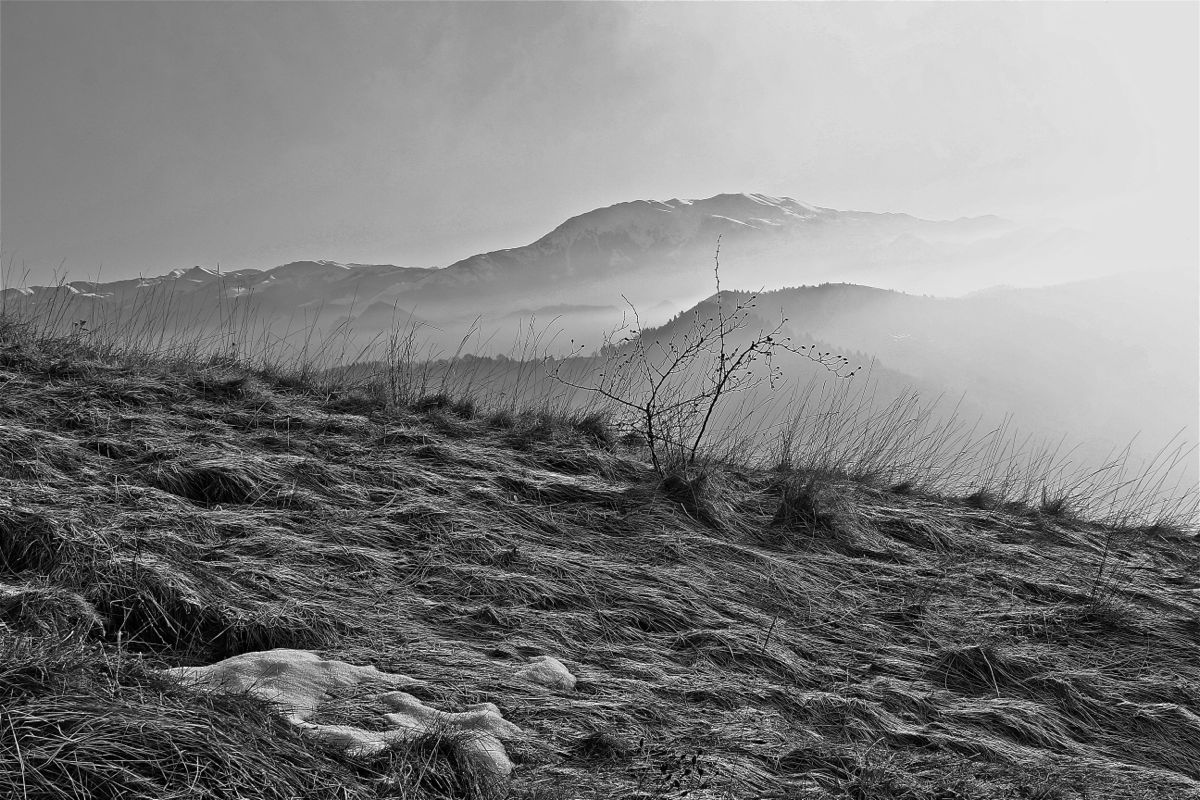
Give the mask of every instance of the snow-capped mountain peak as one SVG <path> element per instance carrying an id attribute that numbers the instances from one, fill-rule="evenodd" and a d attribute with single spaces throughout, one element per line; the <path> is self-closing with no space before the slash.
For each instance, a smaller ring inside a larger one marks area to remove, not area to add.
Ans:
<path id="1" fill-rule="evenodd" d="M 702 199 L 640 200 L 622 203 L 594 210 L 569 219 L 537 243 L 544 246 L 569 246 L 579 239 L 618 234 L 627 237 L 635 246 L 648 247 L 661 243 L 677 244 L 693 237 L 703 228 L 724 226 L 757 228 L 772 227 L 814 219 L 825 213 L 835 212 L 786 197 L 739 193 L 718 195 Z"/>

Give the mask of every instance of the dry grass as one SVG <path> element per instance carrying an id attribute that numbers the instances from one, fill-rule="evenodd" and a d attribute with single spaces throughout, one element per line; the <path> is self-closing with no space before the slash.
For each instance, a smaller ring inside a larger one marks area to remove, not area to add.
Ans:
<path id="1" fill-rule="evenodd" d="M 709 467 L 661 481 L 644 461 L 614 444 L 601 419 L 514 412 L 483 417 L 439 400 L 420 412 L 313 391 L 263 371 L 93 356 L 62 343 L 31 341 L 0 325 L 0 795 L 21 798 L 691 797 L 696 798 L 1148 798 L 1200 796 L 1200 556 L 1194 532 L 1171 527 L 1103 527 L 1066 514 L 1024 512 L 881 489 L 827 472 L 801 474 Z M 453 742 L 424 739 L 364 762 L 320 749 L 248 698 L 201 695 L 162 682 L 154 668 L 207 663 L 230 654 L 282 645 L 414 676 L 431 687 L 422 698 L 448 710 L 489 700 L 528 734 L 509 751 L 518 767 L 508 787 L 475 780 L 456 766 Z M 580 679 L 575 692 L 550 691 L 513 678 L 524 657 L 545 653 L 561 659 Z"/>

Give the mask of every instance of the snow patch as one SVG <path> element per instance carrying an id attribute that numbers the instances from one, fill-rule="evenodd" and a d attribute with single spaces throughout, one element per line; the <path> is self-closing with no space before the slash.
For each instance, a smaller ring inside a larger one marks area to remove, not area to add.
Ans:
<path id="1" fill-rule="evenodd" d="M 722 220 L 749 228 L 754 228 L 755 226 L 749 224 L 749 223 L 729 217 L 721 215 L 714 214 L 709 217 L 715 219 Z"/>
<path id="2" fill-rule="evenodd" d="M 555 658 L 543 655 L 531 659 L 530 663 L 518 670 L 516 676 L 528 681 L 551 688 L 567 690 L 574 690 L 577 680 L 561 662 Z"/>
<path id="3" fill-rule="evenodd" d="M 382 717 L 391 727 L 385 730 L 369 730 L 346 725 L 328 725 L 310 722 L 332 690 L 350 688 L 362 683 L 373 683 L 389 687 L 410 686 L 420 683 L 407 676 L 382 672 L 374 667 L 321 658 L 314 652 L 283 648 L 235 656 L 208 666 L 171 668 L 163 672 L 202 691 L 251 695 L 275 704 L 286 719 L 309 735 L 359 755 L 377 753 L 395 742 L 409 740 L 426 733 L 463 734 L 463 754 L 481 769 L 497 775 L 508 775 L 513 768 L 501 741 L 521 735 L 520 728 L 503 718 L 496 706 L 489 703 L 476 704 L 459 713 L 442 712 L 426 705 L 411 695 L 396 690 L 364 701 L 365 705 L 378 701 L 391 711 Z"/>
<path id="4" fill-rule="evenodd" d="M 490 703 L 476 704 L 459 713 L 443 712 L 429 707 L 413 696 L 403 692 L 391 692 L 376 699 L 392 711 L 382 717 L 392 728 L 385 730 L 371 730 L 345 725 L 321 725 L 303 721 L 298 724 L 310 735 L 354 755 L 369 755 L 382 751 L 395 742 L 409 740 L 431 732 L 465 734 L 465 754 L 475 766 L 494 775 L 508 776 L 514 767 L 501 740 L 520 737 L 521 731 L 517 726 L 502 717 L 497 706 Z"/>

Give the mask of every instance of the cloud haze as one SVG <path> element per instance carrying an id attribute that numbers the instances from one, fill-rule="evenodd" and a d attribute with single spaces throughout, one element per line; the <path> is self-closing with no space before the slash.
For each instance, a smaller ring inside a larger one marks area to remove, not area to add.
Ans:
<path id="1" fill-rule="evenodd" d="M 1113 233 L 1132 259 L 1186 261 L 1197 253 L 1198 83 L 1196 4 L 795 4 L 45 3 L 5 1 L 2 7 L 1 223 L 3 256 L 31 269 L 30 282 L 45 282 L 62 260 L 73 277 L 102 273 L 108 279 L 192 265 L 263 266 L 306 258 L 437 267 L 477 252 L 526 244 L 575 213 L 634 198 L 704 197 L 723 192 L 764 192 L 839 208 L 903 211 L 937 219 L 992 212 L 1025 219 L 1050 218 Z"/>

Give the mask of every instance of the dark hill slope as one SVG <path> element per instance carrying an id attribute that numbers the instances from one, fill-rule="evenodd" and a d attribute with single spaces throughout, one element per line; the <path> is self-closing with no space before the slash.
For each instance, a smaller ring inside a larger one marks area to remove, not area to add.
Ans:
<path id="1" fill-rule="evenodd" d="M 383 409 L 355 396 L 332 397 L 227 368 L 101 363 L 63 345 L 33 346 L 8 330 L 0 342 L 0 797 L 287 797 L 324 798 L 487 796 L 578 798 L 658 797 L 1039 798 L 1200 797 L 1200 560 L 1194 536 L 1165 529 L 1112 531 L 1067 518 L 979 509 L 840 481 L 714 468 L 703 482 L 660 484 L 637 455 L 599 446 L 565 421 L 534 416 L 478 418 Z M 517 766 L 510 786 L 479 786 L 456 777 L 454 747 L 427 739 L 372 758 L 343 756 L 304 738 L 253 699 L 200 694 L 173 685 L 155 671 L 273 647 L 302 648 L 424 680 L 421 699 L 445 710 L 490 700 L 526 734 L 508 749 Z M 544 689 L 514 677 L 516 666 L 535 653 L 556 656 L 580 679 L 574 691 Z"/>

